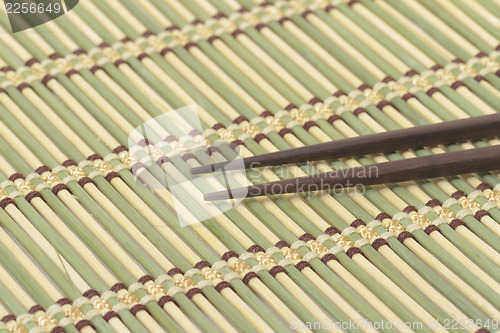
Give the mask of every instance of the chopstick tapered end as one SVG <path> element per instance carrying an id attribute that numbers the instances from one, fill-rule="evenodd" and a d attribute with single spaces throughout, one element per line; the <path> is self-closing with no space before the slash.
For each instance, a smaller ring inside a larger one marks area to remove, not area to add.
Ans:
<path id="1" fill-rule="evenodd" d="M 248 188 L 242 187 L 243 188 L 230 189 L 225 191 L 221 191 L 204 194 L 204 200 L 207 201 L 225 200 L 236 199 L 241 199 L 245 198 L 250 195 L 248 193 Z"/>
<path id="2" fill-rule="evenodd" d="M 192 175 L 207 173 L 218 171 L 228 171 L 232 170 L 243 169 L 244 167 L 242 163 L 233 163 L 233 161 L 227 161 L 225 162 L 221 162 L 213 164 L 205 165 L 197 167 L 191 168 L 190 171 Z"/>
<path id="3" fill-rule="evenodd" d="M 201 174 L 206 173 L 212 172 L 213 170 L 212 165 L 206 165 L 202 166 L 196 167 L 190 169 L 190 173 L 193 175 Z"/>
<path id="4" fill-rule="evenodd" d="M 211 192 L 213 193 L 204 194 L 204 200 L 207 201 L 213 201 L 220 200 L 233 199 L 233 196 L 232 196 L 230 191 L 221 191 L 217 192 Z"/>

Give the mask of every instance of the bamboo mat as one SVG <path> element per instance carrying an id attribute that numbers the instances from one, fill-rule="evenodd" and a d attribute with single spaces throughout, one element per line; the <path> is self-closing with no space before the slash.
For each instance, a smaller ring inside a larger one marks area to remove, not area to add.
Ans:
<path id="1" fill-rule="evenodd" d="M 200 223 L 181 225 L 176 212 L 181 208 L 198 219 L 205 209 L 191 202 L 192 193 L 217 189 L 222 184 L 202 181 L 186 183 L 179 207 L 168 188 L 147 189 L 137 182 L 133 174 L 162 172 L 182 180 L 190 180 L 189 168 L 211 162 L 211 156 L 221 158 L 229 152 L 223 149 L 189 150 L 193 143 L 212 144 L 224 142 L 248 156 L 349 137 L 494 113 L 500 104 L 500 0 L 300 0 L 280 1 L 240 0 L 82 0 L 70 13 L 35 28 L 12 34 L 6 14 L 0 17 L 0 292 L 0 332 L 286 332 L 290 331 L 367 332 L 500 332 L 500 175 L 499 171 L 341 191 L 249 199 Z M 337 160 L 248 171 L 250 182 L 258 183 L 355 166 L 499 144 L 497 137 L 485 140 Z M 168 124 L 155 133 L 168 144 L 157 145 L 147 140 L 137 141 L 136 153 L 129 152 L 129 135 L 140 125 L 168 111 L 195 104 L 203 128 L 184 141 L 176 133 L 182 122 Z M 151 150 L 158 165 L 147 168 L 137 156 L 150 156 Z"/>

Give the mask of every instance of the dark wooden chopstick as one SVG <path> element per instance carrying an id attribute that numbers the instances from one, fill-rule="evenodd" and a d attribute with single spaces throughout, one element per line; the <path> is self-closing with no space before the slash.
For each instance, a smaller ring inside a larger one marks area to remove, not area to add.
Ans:
<path id="1" fill-rule="evenodd" d="M 370 185 L 449 176 L 471 173 L 483 172 L 500 169 L 500 145 L 486 147 L 413 158 L 340 170 L 304 177 L 273 182 L 206 194 L 204 200 L 217 200 L 260 196 L 334 189 L 341 187 L 351 187 L 359 185 Z"/>
<path id="2" fill-rule="evenodd" d="M 500 135 L 500 114 L 496 114 L 464 119 L 386 132 L 329 142 L 245 158 L 242 163 L 231 163 L 231 161 L 202 166 L 191 169 L 191 174 L 198 174 L 220 170 L 229 170 L 242 167 L 249 168 L 295 163 L 352 156 L 358 156 L 376 153 L 386 153 L 401 150 L 484 138 Z"/>

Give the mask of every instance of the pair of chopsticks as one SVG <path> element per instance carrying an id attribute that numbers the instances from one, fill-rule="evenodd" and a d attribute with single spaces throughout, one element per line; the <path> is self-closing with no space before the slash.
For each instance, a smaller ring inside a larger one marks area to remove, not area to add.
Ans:
<path id="1" fill-rule="evenodd" d="M 482 172 L 500 169 L 500 146 L 479 148 L 388 162 L 334 171 L 303 177 L 278 181 L 206 194 L 204 200 L 217 200 L 324 190 L 341 187 L 350 187 L 358 185 L 370 185 L 449 176 L 470 173 Z M 486 138 L 500 135 L 500 114 L 495 114 L 447 122 L 356 137 L 255 156 L 243 159 L 243 167 L 252 168 L 287 164 L 379 153 L 388 153 L 400 150 Z M 241 162 L 230 164 L 232 160 L 214 164 L 201 166 L 191 169 L 191 174 L 231 170 L 242 166 Z"/>

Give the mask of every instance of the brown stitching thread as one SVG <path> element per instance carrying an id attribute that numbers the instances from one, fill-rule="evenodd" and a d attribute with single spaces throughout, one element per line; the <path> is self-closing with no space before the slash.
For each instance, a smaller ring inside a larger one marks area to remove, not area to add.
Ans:
<path id="1" fill-rule="evenodd" d="M 357 219 L 353 221 L 350 225 L 350 226 L 354 228 L 358 228 L 360 226 L 366 226 L 366 223 L 364 222 L 360 219 Z"/>
<path id="2" fill-rule="evenodd" d="M 215 289 L 220 293 L 223 289 L 227 288 L 231 288 L 231 286 L 229 282 L 223 281 L 219 283 L 215 286 Z"/>
<path id="3" fill-rule="evenodd" d="M 426 206 L 433 208 L 435 207 L 442 206 L 442 203 L 437 199 L 431 199 L 433 200 L 429 200 L 426 204 Z"/>
<path id="4" fill-rule="evenodd" d="M 269 273 L 272 275 L 270 276 L 276 277 L 277 274 L 286 272 L 285 268 L 279 265 L 277 265 L 273 267 L 269 270 Z"/>
<path id="5" fill-rule="evenodd" d="M 462 226 L 466 227 L 466 224 L 460 219 L 453 219 L 449 224 L 450 227 L 455 230 L 460 226 Z"/>
<path id="6" fill-rule="evenodd" d="M 306 268 L 312 266 L 306 261 L 302 261 L 298 262 L 295 266 L 299 271 L 301 271 Z"/>
<path id="7" fill-rule="evenodd" d="M 351 259 L 354 255 L 358 254 L 362 254 L 362 252 L 359 248 L 355 247 L 350 247 L 352 248 L 349 248 L 346 252 L 346 253 Z"/>
<path id="8" fill-rule="evenodd" d="M 484 182 L 480 184 L 476 187 L 477 190 L 484 191 L 488 189 L 492 190 L 494 188 L 489 184 Z"/>
<path id="9" fill-rule="evenodd" d="M 376 220 L 380 221 L 381 222 L 385 219 L 391 219 L 392 217 L 388 214 L 384 212 L 380 213 L 380 214 L 376 216 Z"/>
<path id="10" fill-rule="evenodd" d="M 135 317 L 137 313 L 141 311 L 146 311 L 147 313 L 147 308 L 142 304 L 136 304 L 130 309 L 130 313 L 132 313 Z"/>
<path id="11" fill-rule="evenodd" d="M 286 241 L 281 240 L 279 241 L 274 245 L 277 247 L 281 249 L 282 248 L 286 247 L 290 247 L 290 243 L 289 245 Z"/>
<path id="12" fill-rule="evenodd" d="M 196 263 L 194 267 L 200 270 L 201 270 L 206 267 L 210 267 L 210 266 L 209 262 L 205 261 L 201 261 L 197 263 Z"/>
<path id="13" fill-rule="evenodd" d="M 97 291 L 93 289 L 90 289 L 85 292 L 84 292 L 82 296 L 87 297 L 89 299 L 93 298 L 95 296 L 100 296 L 100 293 Z"/>
<path id="14" fill-rule="evenodd" d="M 88 320 L 80 320 L 79 322 L 75 324 L 75 326 L 80 332 L 84 327 L 88 326 L 92 327 L 92 323 Z"/>
<path id="15" fill-rule="evenodd" d="M 225 253 L 224 253 L 221 258 L 225 261 L 229 261 L 229 259 L 235 257 L 233 258 L 237 258 L 239 257 L 238 254 L 233 251 L 229 251 Z"/>
<path id="16" fill-rule="evenodd" d="M 197 288 L 191 288 L 185 293 L 186 297 L 190 299 L 194 297 L 196 294 L 200 294 L 203 295 L 203 293 L 201 289 Z"/>
<path id="17" fill-rule="evenodd" d="M 32 191 L 28 193 L 25 198 L 28 203 L 29 203 L 36 197 L 42 198 L 42 195 L 37 191 Z"/>
<path id="18" fill-rule="evenodd" d="M 404 244 L 404 241 L 409 238 L 414 239 L 416 238 L 411 234 L 411 233 L 407 231 L 402 231 L 397 237 L 397 238 L 400 242 Z"/>
<path id="19" fill-rule="evenodd" d="M 106 322 L 109 322 L 112 318 L 116 318 L 120 319 L 120 316 L 114 311 L 110 311 L 106 313 L 103 317 Z"/>
<path id="20" fill-rule="evenodd" d="M 484 210 L 479 210 L 475 213 L 474 217 L 476 220 L 481 221 L 482 218 L 486 216 L 491 217 L 490 213 L 488 211 Z"/>
<path id="21" fill-rule="evenodd" d="M 247 285 L 249 284 L 251 279 L 255 278 L 259 278 L 258 277 L 257 273 L 253 272 L 248 272 L 243 278 L 242 280 L 245 285 Z"/>
<path id="22" fill-rule="evenodd" d="M 257 244 L 253 245 L 247 249 L 247 253 L 248 252 L 252 253 L 265 252 L 265 249 L 261 246 Z"/>
<path id="23" fill-rule="evenodd" d="M 72 303 L 72 301 L 70 299 L 66 298 L 62 298 L 55 302 L 58 304 L 62 306 L 67 305 L 71 305 Z"/>
<path id="24" fill-rule="evenodd" d="M 94 180 L 88 177 L 84 177 L 79 180 L 78 179 L 78 184 L 82 187 L 83 187 L 88 184 L 90 183 L 95 185 L 95 184 Z"/>
<path id="25" fill-rule="evenodd" d="M 389 245 L 387 241 L 385 239 L 381 238 L 377 238 L 377 239 L 373 241 L 372 246 L 374 249 L 378 251 L 382 246 L 387 246 Z"/>
<path id="26" fill-rule="evenodd" d="M 428 235 L 429 235 L 434 232 L 437 231 L 439 231 L 439 228 L 437 226 L 433 225 L 431 225 L 427 226 L 424 230 L 424 232 Z"/>
<path id="27" fill-rule="evenodd" d="M 299 241 L 300 240 L 304 242 L 307 242 L 311 240 L 315 240 L 315 237 L 312 235 L 308 233 L 306 233 L 302 235 L 299 237 Z"/>
<path id="28" fill-rule="evenodd" d="M 176 267 L 175 267 L 171 269 L 166 273 L 169 275 L 173 277 L 174 275 L 179 274 L 183 275 L 185 273 L 182 270 Z M 151 276 L 151 280 L 150 281 L 154 280 Z M 141 283 L 143 283 L 142 281 Z"/>
<path id="29" fill-rule="evenodd" d="M 8 197 L 3 199 L 0 202 L 0 207 L 3 209 L 5 209 L 8 205 L 13 204 L 14 206 L 18 206 L 17 205 L 14 200 Z"/>
<path id="30" fill-rule="evenodd" d="M 408 214 L 412 212 L 418 212 L 417 208 L 413 206 L 407 206 L 407 207 L 403 209 L 403 212 Z"/>
<path id="31" fill-rule="evenodd" d="M 34 314 L 39 311 L 45 311 L 45 309 L 40 305 L 35 305 L 31 307 L 28 312 L 30 314 Z"/>
<path id="32" fill-rule="evenodd" d="M 465 192 L 459 190 L 455 192 L 450 196 L 453 198 L 457 200 L 458 200 L 462 197 L 466 196 Z"/>
<path id="33" fill-rule="evenodd" d="M 326 253 L 321 259 L 322 262 L 326 265 L 327 265 L 329 261 L 338 261 L 338 259 L 335 255 L 331 253 Z"/>
<path id="34" fill-rule="evenodd" d="M 52 192 L 57 196 L 57 194 L 61 191 L 65 190 L 69 192 L 71 192 L 70 191 L 67 185 L 61 183 L 56 185 L 52 188 Z"/>
<path id="35" fill-rule="evenodd" d="M 119 282 L 115 284 L 109 289 L 117 293 L 118 292 L 121 290 L 127 289 L 127 287 L 124 283 L 120 282 Z"/>
<path id="36" fill-rule="evenodd" d="M 158 301 L 158 305 L 163 308 L 164 307 L 166 303 L 170 302 L 174 302 L 174 300 L 171 296 L 165 295 L 166 296 L 162 296 Z"/>
<path id="37" fill-rule="evenodd" d="M 2 317 L 1 321 L 6 324 L 11 321 L 15 321 L 16 320 L 16 316 L 12 314 L 9 314 L 7 315 L 3 317 Z"/>
<path id="38" fill-rule="evenodd" d="M 328 227 L 324 232 L 324 233 L 329 235 L 332 236 L 336 234 L 340 234 L 341 232 L 340 230 L 335 227 L 331 226 L 332 227 Z"/>

